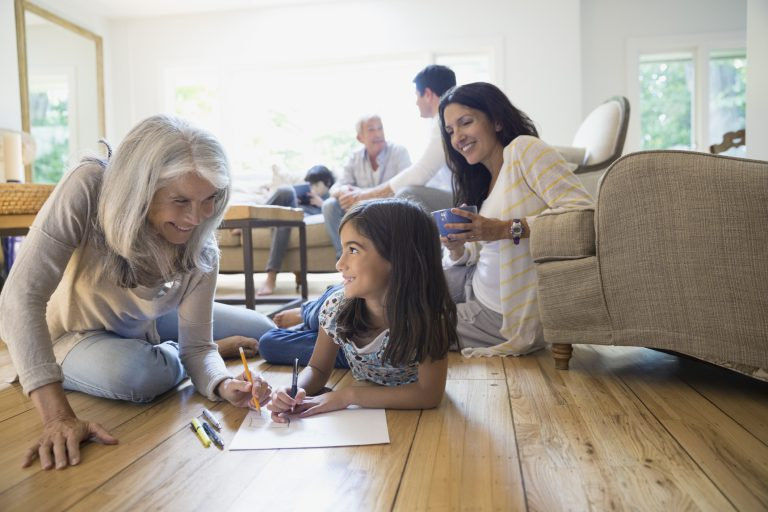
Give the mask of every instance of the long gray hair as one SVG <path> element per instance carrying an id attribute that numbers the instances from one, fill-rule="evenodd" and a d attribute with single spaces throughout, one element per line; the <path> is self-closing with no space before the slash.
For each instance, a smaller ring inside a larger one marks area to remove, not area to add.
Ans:
<path id="1" fill-rule="evenodd" d="M 102 271 L 121 287 L 134 287 L 138 285 L 153 286 L 173 280 L 181 274 L 196 269 L 209 273 L 216 265 L 219 255 L 215 237 L 215 230 L 221 221 L 229 200 L 231 184 L 228 160 L 220 143 L 208 132 L 191 126 L 184 120 L 168 115 L 155 115 L 142 121 L 129 132 L 106 164 L 98 204 L 98 219 L 95 231 L 97 238 L 103 243 L 106 254 Z M 217 190 L 213 215 L 195 228 L 189 240 L 184 245 L 175 245 L 168 242 L 151 227 L 148 220 L 149 208 L 156 191 L 189 172 L 195 173 L 212 184 Z"/>

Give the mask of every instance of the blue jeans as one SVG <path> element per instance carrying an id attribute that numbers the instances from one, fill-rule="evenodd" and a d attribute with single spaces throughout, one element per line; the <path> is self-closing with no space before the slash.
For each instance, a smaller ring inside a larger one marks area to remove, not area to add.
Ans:
<path id="1" fill-rule="evenodd" d="M 260 338 L 259 351 L 262 357 L 269 363 L 284 365 L 292 365 L 297 357 L 301 366 L 307 366 L 314 350 L 319 328 L 319 313 L 323 303 L 333 293 L 340 289 L 343 285 L 338 285 L 329 288 L 317 299 L 308 302 L 302 306 L 302 314 L 303 324 L 299 330 L 275 328 L 267 332 Z M 335 368 L 350 368 L 342 350 L 339 350 L 335 362 Z"/>
<path id="2" fill-rule="evenodd" d="M 266 270 L 278 272 L 280 270 L 284 256 L 289 244 L 291 227 L 279 227 L 273 229 L 273 238 Z M 277 189 L 266 203 L 268 205 L 276 205 L 296 208 L 299 207 L 303 209 L 305 216 L 317 214 L 322 210 L 318 206 L 299 204 L 294 188 L 291 186 L 282 186 Z"/>
<path id="3" fill-rule="evenodd" d="M 345 213 L 341 206 L 336 198 L 330 197 L 323 202 L 322 211 L 325 221 L 325 226 L 331 240 L 335 248 L 337 259 L 341 257 L 341 250 L 342 252 L 339 230 L 342 219 Z"/>
<path id="4" fill-rule="evenodd" d="M 174 311 L 157 319 L 157 329 L 163 342 L 155 345 L 141 339 L 123 338 L 111 332 L 100 332 L 80 341 L 67 355 L 62 363 L 64 375 L 63 389 L 74 390 L 100 397 L 145 403 L 172 389 L 187 376 L 179 356 L 178 339 L 178 314 Z M 214 303 L 213 312 L 213 339 L 217 340 L 236 335 L 258 338 L 274 326 L 273 322 L 262 314 L 240 307 Z"/>

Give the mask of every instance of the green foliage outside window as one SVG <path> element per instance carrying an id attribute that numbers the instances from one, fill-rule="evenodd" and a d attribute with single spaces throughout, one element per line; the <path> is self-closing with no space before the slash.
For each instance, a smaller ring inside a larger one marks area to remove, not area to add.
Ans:
<path id="1" fill-rule="evenodd" d="M 739 130 L 745 128 L 746 102 L 746 60 L 743 55 L 723 55 L 721 56 L 713 56 L 710 61 L 710 78 L 709 82 L 710 96 L 710 124 L 709 128 L 710 144 L 720 143 L 725 132 Z M 731 150 L 730 154 L 745 156 L 742 146 L 741 151 Z"/>
<path id="2" fill-rule="evenodd" d="M 34 162 L 34 176 L 33 181 L 37 183 L 57 183 L 63 175 L 68 164 L 69 154 L 69 147 L 68 140 L 65 139 L 61 140 L 55 140 L 51 141 L 50 150 L 44 154 L 36 158 Z"/>
<path id="3" fill-rule="evenodd" d="M 33 165 L 33 181 L 40 183 L 57 183 L 63 175 L 67 167 L 69 159 L 69 108 L 67 99 L 54 99 L 46 92 L 32 94 L 31 103 L 37 107 L 31 109 L 31 131 L 33 136 L 38 143 L 38 153 Z"/>
<path id="4" fill-rule="evenodd" d="M 692 60 L 669 60 L 662 62 L 642 62 L 639 67 L 641 128 L 642 132 L 642 149 L 690 148 L 692 144 Z"/>

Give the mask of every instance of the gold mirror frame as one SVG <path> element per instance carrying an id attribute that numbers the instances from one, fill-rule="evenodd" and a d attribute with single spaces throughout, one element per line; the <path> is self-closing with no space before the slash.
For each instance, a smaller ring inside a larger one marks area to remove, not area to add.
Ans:
<path id="1" fill-rule="evenodd" d="M 62 27 L 95 43 L 97 88 L 98 128 L 100 137 L 106 137 L 105 122 L 104 78 L 103 69 L 103 44 L 102 37 L 88 30 L 58 16 L 26 0 L 15 0 L 15 13 L 19 78 L 21 109 L 22 131 L 29 133 L 31 128 L 30 115 L 29 89 L 27 55 L 25 13 L 30 12 Z M 25 170 L 25 182 L 32 183 L 32 165 L 26 165 Z"/>

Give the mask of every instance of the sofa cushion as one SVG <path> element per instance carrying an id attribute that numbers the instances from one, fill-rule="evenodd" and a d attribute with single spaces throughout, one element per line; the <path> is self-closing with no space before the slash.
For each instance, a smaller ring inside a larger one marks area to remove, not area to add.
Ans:
<path id="1" fill-rule="evenodd" d="M 308 248 L 328 246 L 332 245 L 332 243 L 326 229 L 323 214 L 308 216 L 304 218 L 306 227 L 307 245 Z M 252 230 L 253 244 L 254 248 L 267 248 L 271 247 L 272 241 L 272 229 L 257 228 Z M 292 229 L 290 235 L 288 247 L 293 248 L 299 246 L 299 229 Z"/>
<path id="2" fill-rule="evenodd" d="M 318 214 L 304 217 L 306 228 L 307 244 L 307 248 L 331 246 L 332 244 L 325 227 L 324 219 L 322 214 Z M 254 249 L 267 249 L 271 247 L 272 241 L 272 228 L 254 228 L 252 231 L 252 241 Z M 242 237 L 238 230 L 224 229 L 219 229 L 217 233 L 220 247 L 240 247 L 242 242 Z M 289 240 L 288 248 L 298 248 L 299 244 L 299 231 L 292 228 Z"/>
<path id="3" fill-rule="evenodd" d="M 608 101 L 594 109 L 581 124 L 573 139 L 572 146 L 582 148 L 587 148 L 586 161 L 587 166 L 608 160 L 614 153 L 621 130 L 622 116 L 621 105 L 616 101 Z"/>
<path id="4" fill-rule="evenodd" d="M 241 236 L 238 230 L 228 229 L 220 229 L 216 231 L 219 248 L 228 247 L 240 247 L 241 243 Z"/>

